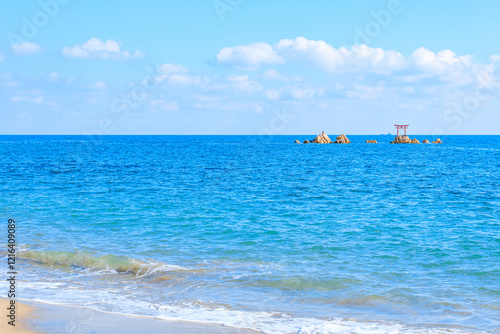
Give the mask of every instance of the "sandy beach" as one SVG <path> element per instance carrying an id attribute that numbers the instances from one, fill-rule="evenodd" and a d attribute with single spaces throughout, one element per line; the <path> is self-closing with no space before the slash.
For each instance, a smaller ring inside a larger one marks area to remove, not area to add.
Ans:
<path id="1" fill-rule="evenodd" d="M 5 334 L 11 333 L 31 334 L 40 333 L 32 330 L 29 322 L 34 316 L 33 314 L 35 309 L 33 306 L 28 305 L 18 302 L 15 303 L 16 310 L 16 314 L 15 327 L 8 324 L 9 319 L 3 316 L 0 325 L 0 332 Z M 8 311 L 5 310 L 10 306 L 10 301 L 6 299 L 0 299 L 0 306 L 4 313 Z"/>
<path id="2" fill-rule="evenodd" d="M 220 333 L 225 334 L 250 334 L 258 332 L 248 330 L 194 322 L 174 321 L 169 321 L 107 313 L 82 308 L 36 303 L 26 303 L 16 302 L 16 324 L 15 329 L 3 320 L 0 326 L 0 333 L 32 334 L 41 333 L 48 333 L 52 334 L 63 333 L 134 333 L 146 332 L 154 334 L 173 333 L 206 334 Z M 5 310 L 9 305 L 9 300 L 0 299 L 1 308 Z"/>

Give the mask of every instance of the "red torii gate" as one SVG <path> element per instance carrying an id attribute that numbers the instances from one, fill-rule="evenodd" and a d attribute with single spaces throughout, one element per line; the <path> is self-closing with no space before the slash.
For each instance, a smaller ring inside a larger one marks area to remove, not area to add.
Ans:
<path id="1" fill-rule="evenodd" d="M 404 129 L 404 133 L 406 136 L 406 131 L 409 125 L 396 125 L 395 123 L 395 126 L 397 130 L 397 135 L 399 135 L 399 131 L 400 129 Z"/>

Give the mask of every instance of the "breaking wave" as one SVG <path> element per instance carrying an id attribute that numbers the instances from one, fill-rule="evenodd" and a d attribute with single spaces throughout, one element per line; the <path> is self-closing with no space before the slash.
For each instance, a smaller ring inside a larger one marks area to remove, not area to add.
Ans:
<path id="1" fill-rule="evenodd" d="M 124 256 L 107 255 L 97 256 L 84 252 L 50 251 L 43 251 L 25 250 L 18 253 L 18 258 L 35 262 L 46 265 L 51 265 L 88 268 L 98 270 L 110 270 L 119 273 L 131 273 L 139 277 L 147 276 L 159 272 L 183 270 L 187 269 L 179 266 L 171 265 L 153 261 L 146 262 Z"/>

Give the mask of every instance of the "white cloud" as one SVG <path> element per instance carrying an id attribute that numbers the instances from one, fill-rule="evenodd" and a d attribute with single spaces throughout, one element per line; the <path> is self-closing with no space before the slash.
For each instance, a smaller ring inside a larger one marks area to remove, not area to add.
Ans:
<path id="1" fill-rule="evenodd" d="M 282 86 L 279 88 L 272 88 L 265 90 L 265 97 L 270 100 L 292 101 L 305 100 L 315 100 L 319 102 L 321 99 L 325 98 L 325 94 L 328 88 L 313 85 L 311 84 L 294 84 L 292 85 Z"/>
<path id="2" fill-rule="evenodd" d="M 26 55 L 30 55 L 38 53 L 42 51 L 42 49 L 39 45 L 32 43 L 28 42 L 24 42 L 24 43 L 17 44 L 13 44 L 11 47 L 12 52 L 17 55 L 21 55 L 25 56 Z"/>
<path id="3" fill-rule="evenodd" d="M 50 82 L 59 82 L 60 80 L 59 74 L 55 72 L 52 72 L 47 75 L 47 80 Z"/>
<path id="4" fill-rule="evenodd" d="M 490 57 L 491 61 L 495 63 L 498 62 L 500 62 L 500 55 L 493 55 L 491 56 Z"/>
<path id="5" fill-rule="evenodd" d="M 379 98 L 382 94 L 384 90 L 385 89 L 381 86 L 374 86 L 376 87 L 370 86 L 358 84 L 354 85 L 353 89 L 349 90 L 346 92 L 346 96 L 350 98 L 369 99 L 375 99 Z"/>
<path id="6" fill-rule="evenodd" d="M 280 97 L 280 95 L 278 91 L 274 89 L 269 89 L 271 90 L 267 90 L 266 93 L 267 98 L 271 100 L 278 100 Z"/>
<path id="7" fill-rule="evenodd" d="M 334 69 L 340 66 L 346 65 L 346 58 L 344 55 L 348 48 L 335 49 L 334 47 L 323 41 L 315 41 L 309 40 L 303 37 L 299 37 L 294 40 L 292 39 L 284 39 L 278 42 L 275 46 L 275 48 L 288 57 L 293 58 L 302 56 L 312 61 L 317 65 L 330 70 Z"/>
<path id="8" fill-rule="evenodd" d="M 107 88 L 107 84 L 105 82 L 101 81 L 97 81 L 89 86 L 88 88 L 92 90 L 103 90 Z"/>
<path id="9" fill-rule="evenodd" d="M 87 42 L 81 45 L 76 45 L 72 47 L 63 47 L 62 55 L 69 58 L 92 59 L 133 59 L 142 58 L 146 55 L 137 49 L 132 52 L 128 51 L 121 51 L 121 44 L 113 40 L 109 39 L 105 42 L 104 42 L 97 38 L 93 37 Z"/>
<path id="10" fill-rule="evenodd" d="M 276 53 L 272 46 L 266 43 L 253 43 L 248 45 L 223 48 L 217 55 L 217 59 L 219 63 L 224 64 L 233 65 L 246 68 L 256 68 L 261 64 L 280 64 L 285 62 L 284 58 L 283 58 Z"/>
<path id="11" fill-rule="evenodd" d="M 264 73 L 262 77 L 263 79 L 268 80 L 288 81 L 299 81 L 302 79 L 297 76 L 288 76 L 278 72 L 274 69 L 269 69 L 264 72 Z"/>
<path id="12" fill-rule="evenodd" d="M 273 69 L 269 69 L 264 73 L 263 78 L 267 80 L 281 80 L 285 81 L 286 80 L 286 76 L 279 73 L 275 70 Z"/>
<path id="13" fill-rule="evenodd" d="M 287 59 L 305 60 L 329 72 L 344 72 L 364 70 L 379 73 L 383 73 L 401 69 L 407 65 L 408 60 L 399 53 L 395 51 L 386 51 L 380 48 L 372 48 L 365 45 L 355 45 L 350 49 L 343 47 L 337 49 L 324 41 L 309 40 L 303 37 L 298 37 L 294 39 L 284 39 L 272 46 L 266 43 L 255 43 L 244 46 L 228 47 L 223 49 L 218 53 L 217 58 L 220 63 L 228 64 L 253 69 L 257 68 L 260 64 L 283 64 Z M 265 73 L 269 79 L 284 80 L 283 76 L 280 77 L 276 71 L 272 69 Z"/>
<path id="14" fill-rule="evenodd" d="M 188 69 L 181 65 L 167 63 L 158 67 L 157 71 L 159 74 L 155 78 L 157 82 L 162 83 L 181 86 L 196 85 L 206 85 L 210 81 L 207 77 L 192 76 L 188 74 Z"/>
<path id="15" fill-rule="evenodd" d="M 291 94 L 294 99 L 309 99 L 314 97 L 315 95 L 315 91 L 312 89 L 303 89 L 295 88 L 290 91 Z"/>
<path id="16" fill-rule="evenodd" d="M 349 49 L 345 47 L 337 48 L 323 41 L 309 40 L 303 37 L 298 37 L 295 39 L 286 39 L 279 41 L 274 48 L 287 58 L 304 59 L 312 63 L 329 72 L 336 72 L 367 71 L 377 73 L 384 73 L 405 68 L 407 61 L 401 54 L 395 51 L 385 51 L 380 48 L 372 48 L 365 45 L 355 45 Z"/>
<path id="17" fill-rule="evenodd" d="M 411 54 L 409 58 L 416 67 L 424 71 L 434 73 L 442 73 L 450 70 L 459 66 L 464 67 L 470 67 L 472 64 L 472 56 L 463 56 L 457 57 L 456 53 L 450 50 L 443 50 L 437 53 L 437 54 L 423 47 L 422 48 L 417 49 Z"/>
<path id="18" fill-rule="evenodd" d="M 232 85 L 235 90 L 245 92 L 254 92 L 262 90 L 262 85 L 255 81 L 249 80 L 249 79 L 248 75 L 231 75 L 227 77 L 227 79 Z"/>
<path id="19" fill-rule="evenodd" d="M 187 75 L 178 74 L 174 74 L 169 76 L 167 80 L 169 84 L 178 85 L 187 85 L 198 84 L 200 83 L 200 79 L 196 77 L 194 77 Z"/>
<path id="20" fill-rule="evenodd" d="M 23 96 L 15 96 L 11 98 L 12 103 L 13 102 L 22 102 L 34 104 L 39 104 L 43 103 L 44 99 L 44 97 L 42 96 L 35 97 Z"/>
<path id="21" fill-rule="evenodd" d="M 311 118 L 341 126 L 373 114 L 381 115 L 366 123 L 375 122 L 374 127 L 391 125 L 392 120 L 425 112 L 425 123 L 439 124 L 442 120 L 440 114 L 456 104 L 463 104 L 464 96 L 475 96 L 474 90 L 478 88 L 483 97 L 479 101 L 478 114 L 485 114 L 498 105 L 498 74 L 495 69 L 496 64 L 482 65 L 470 56 L 460 56 L 449 50 L 435 52 L 420 48 L 403 56 L 397 52 L 363 46 L 337 49 L 325 42 L 292 39 L 282 41 L 272 46 L 274 52 L 286 61 L 286 65 L 263 66 L 257 71 L 236 71 L 230 76 L 217 73 L 208 77 L 195 73 L 182 65 L 167 63 L 145 73 L 149 87 L 147 100 L 137 105 L 137 111 L 154 114 L 154 117 L 188 115 L 197 109 L 211 111 L 234 122 L 232 117 L 249 117 L 245 120 L 237 119 L 242 124 L 250 124 L 254 113 L 264 113 L 274 106 L 289 106 L 304 116 L 291 131 L 295 131 L 308 123 Z M 11 103 L 16 103 L 20 108 L 24 103 L 60 110 L 77 110 L 83 114 L 106 102 L 112 92 L 95 90 L 107 88 L 103 82 L 94 83 L 79 79 L 66 77 L 61 73 L 52 72 L 44 77 L 34 78 L 18 78 L 16 74 L 0 75 L 0 85 Z M 154 79 L 162 83 L 154 87 L 150 81 Z M 35 87 L 39 87 L 41 92 L 29 92 Z M 96 50 L 91 48 L 93 52 L 109 52 L 102 49 Z M 301 75 L 300 81 L 295 80 L 296 73 Z M 78 88 L 81 93 L 69 95 Z M 61 82 L 54 86 L 47 81 Z M 500 59 L 492 55 L 492 61 Z M 407 120 L 412 124 L 416 124 L 415 120 Z M 485 82 L 483 88 L 478 82 Z M 67 84 L 69 89 L 62 89 Z"/>
<path id="22" fill-rule="evenodd" d="M 343 47 L 337 48 L 322 40 L 310 40 L 303 37 L 298 37 L 294 39 L 284 39 L 272 46 L 265 43 L 256 43 L 243 46 L 230 47 L 222 49 L 217 56 L 219 63 L 224 63 L 248 69 L 256 69 L 260 64 L 271 63 L 281 64 L 295 61 L 300 65 L 313 65 L 330 74 L 336 75 L 353 73 L 363 78 L 369 75 L 376 75 L 389 77 L 396 82 L 415 83 L 430 79 L 457 86 L 462 86 L 476 83 L 495 71 L 494 65 L 485 65 L 473 62 L 473 56 L 467 55 L 460 56 L 450 50 L 445 50 L 435 53 L 423 47 L 417 49 L 407 57 L 396 51 L 370 47 L 366 45 L 355 45 L 350 48 Z M 297 76 L 286 76 L 273 69 L 267 69 L 261 77 L 266 80 L 301 81 Z M 491 61 L 500 63 L 500 56 L 492 56 Z M 302 94 L 294 94 L 298 97 Z"/>
<path id="23" fill-rule="evenodd" d="M 36 89 L 34 90 L 19 92 L 20 93 L 14 95 L 11 99 L 12 102 L 17 102 L 15 103 L 22 102 L 32 104 L 40 104 L 44 102 L 45 100 L 45 93 L 40 90 Z"/>

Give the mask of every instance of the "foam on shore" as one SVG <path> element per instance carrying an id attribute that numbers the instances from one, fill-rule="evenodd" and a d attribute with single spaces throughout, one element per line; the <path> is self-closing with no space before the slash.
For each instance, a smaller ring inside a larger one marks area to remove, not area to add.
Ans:
<path id="1" fill-rule="evenodd" d="M 327 334 L 332 333 L 368 333 L 372 334 L 393 333 L 424 334 L 431 333 L 479 333 L 462 327 L 407 325 L 399 322 L 391 321 L 363 320 L 337 317 L 323 318 L 306 317 L 277 311 L 259 311 L 247 309 L 241 309 L 208 301 L 169 300 L 168 302 L 153 303 L 128 290 L 124 293 L 117 293 L 121 286 L 100 287 L 96 298 L 96 291 L 71 280 L 67 282 L 47 281 L 43 282 L 33 281 L 24 281 L 20 286 L 30 292 L 45 291 L 45 297 L 27 300 L 66 306 L 77 306 L 86 309 L 120 315 L 127 315 L 174 321 L 184 321 L 226 326 L 234 328 L 242 328 L 264 333 L 288 334 L 295 333 Z M 98 274 L 102 272 L 121 275 L 131 274 L 135 277 L 146 277 L 148 283 L 143 287 L 151 287 L 151 283 L 159 282 L 165 271 L 177 276 L 194 273 L 198 270 L 157 262 L 146 262 L 122 256 L 109 255 L 97 256 L 82 252 L 69 252 L 37 251 L 25 249 L 19 252 L 19 258 L 38 264 L 67 268 L 81 267 Z"/>

